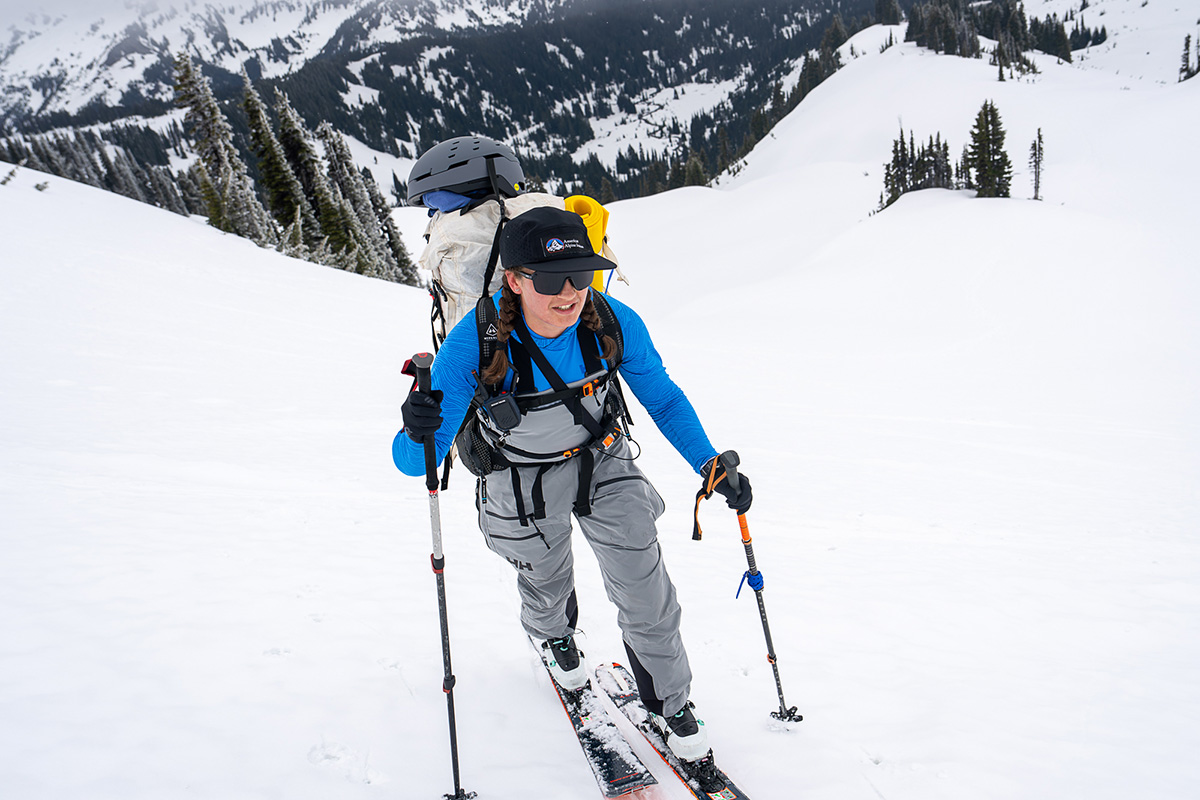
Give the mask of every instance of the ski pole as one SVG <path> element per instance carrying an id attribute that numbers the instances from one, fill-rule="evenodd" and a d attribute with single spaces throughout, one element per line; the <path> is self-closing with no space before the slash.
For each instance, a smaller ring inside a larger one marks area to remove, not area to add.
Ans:
<path id="1" fill-rule="evenodd" d="M 738 520 L 749 569 L 743 578 L 744 582 L 748 582 L 754 590 L 757 601 L 767 648 L 767 656 L 773 670 L 780 706 L 779 710 L 771 712 L 771 716 L 779 720 L 799 722 L 803 719 L 795 706 L 788 708 L 785 701 L 778 667 L 763 597 L 763 579 L 758 570 L 745 514 L 739 512 Z M 730 487 L 736 492 L 739 490 L 740 478 L 736 469 L 740 462 L 737 452 L 731 450 L 723 453 L 718 457 L 725 470 Z"/>
<path id="2" fill-rule="evenodd" d="M 465 800 L 476 797 L 476 792 L 466 792 L 461 788 L 457 741 L 456 721 L 453 694 L 455 678 L 452 672 L 444 573 L 445 560 L 442 547 L 438 480 L 434 436 L 429 436 L 423 444 L 426 468 L 426 485 L 428 490 L 433 547 L 431 562 L 437 586 L 444 672 L 443 687 L 447 700 L 451 757 L 455 793 L 443 795 L 446 800 Z M 424 393 L 431 393 L 430 372 L 434 357 L 428 353 L 415 354 L 405 368 L 405 374 L 416 375 L 418 390 Z"/>

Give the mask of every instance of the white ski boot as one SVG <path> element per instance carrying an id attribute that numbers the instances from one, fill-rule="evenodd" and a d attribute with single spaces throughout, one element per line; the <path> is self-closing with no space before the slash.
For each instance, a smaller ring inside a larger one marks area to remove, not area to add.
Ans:
<path id="1" fill-rule="evenodd" d="M 584 654 L 576 648 L 573 636 L 569 634 L 565 637 L 547 640 L 541 645 L 546 654 L 548 668 L 557 685 L 565 690 L 571 691 L 579 689 L 588 683 L 589 677 L 583 661 Z"/>
<path id="2" fill-rule="evenodd" d="M 662 734 L 672 752 L 683 761 L 692 762 L 697 761 L 709 755 L 710 751 L 706 732 L 703 721 L 696 719 L 693 713 L 694 704 L 689 701 L 677 714 L 665 718 L 653 713 L 649 714 L 650 721 Z"/>

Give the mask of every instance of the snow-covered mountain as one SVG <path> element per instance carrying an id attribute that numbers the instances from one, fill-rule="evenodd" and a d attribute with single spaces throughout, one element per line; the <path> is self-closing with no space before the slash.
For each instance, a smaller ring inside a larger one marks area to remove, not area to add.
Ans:
<path id="1" fill-rule="evenodd" d="M 633 285 L 613 290 L 643 314 L 672 375 L 687 391 L 718 448 L 737 448 L 756 491 L 750 520 L 785 691 L 807 718 L 789 731 L 773 726 L 774 688 L 753 600 L 734 600 L 743 558 L 735 521 L 717 501 L 704 505 L 705 541 L 689 539 L 696 478 L 640 412 L 640 463 L 668 503 L 659 539 L 683 603 L 695 698 L 719 760 L 755 798 L 1191 800 L 1199 781 L 1200 545 L 1200 274 L 1194 268 L 1200 79 L 1169 85 L 1129 78 L 1140 51 L 1068 65 L 1037 56 L 1040 74 L 1000 83 L 987 61 L 938 56 L 903 43 L 879 52 L 890 31 L 872 28 L 844 47 L 848 65 L 819 87 L 754 150 L 743 172 L 719 189 L 689 188 L 611 205 L 610 236 Z M 173 214 L 42 174 L 0 167 L 0 203 L 0 787 L 22 800 L 147 800 L 167 797 L 436 798 L 451 789 L 426 491 L 393 470 L 388 451 L 408 382 L 398 371 L 404 357 L 429 346 L 426 293 L 292 260 Z M 464 787 L 493 800 L 595 798 L 591 774 L 517 621 L 512 568 L 489 552 L 477 531 L 469 480 L 457 472 L 441 502 Z M 985 99 L 1000 109 L 1015 170 L 1013 199 L 980 200 L 968 192 L 920 191 L 873 215 L 896 127 L 961 143 Z M 576 550 L 585 650 L 593 660 L 623 657 L 618 630 L 590 553 Z M 1023 155 L 1039 129 L 1045 134 L 1044 202 L 1034 202 Z M 395 210 L 412 249 L 424 224 L 421 209 Z M 662 775 L 660 800 L 689 796 Z"/>
<path id="2" fill-rule="evenodd" d="M 170 101 L 170 63 L 175 53 L 186 49 L 198 62 L 236 74 L 249 63 L 261 77 L 279 77 L 323 53 L 372 42 L 395 42 L 422 31 L 521 23 L 535 6 L 538 10 L 559 5 L 562 0 L 517 0 L 501 3 L 496 0 L 228 0 L 216 4 L 197 0 L 150 1 L 103 5 L 94 10 L 56 16 L 28 14 L 10 24 L 0 55 L 0 84 L 6 88 L 1 114 L 76 111 L 90 103 L 116 107 L 130 91 L 152 100 Z M 371 30 L 362 40 L 353 35 L 369 23 Z"/>
<path id="3" fill-rule="evenodd" d="M 612 103 L 622 90 L 632 97 L 694 82 L 713 83 L 719 92 L 706 103 L 709 109 L 744 88 L 727 81 L 763 66 L 754 59 L 770 54 L 835 5 L 827 0 L 773 0 L 770 11 L 739 15 L 723 3 L 707 0 L 685 6 L 629 0 L 227 0 L 221 3 L 173 0 L 119 5 L 71 15 L 27 15 L 14 18 L 0 41 L 0 123 L 57 114 L 63 120 L 83 121 L 131 114 L 158 115 L 171 104 L 172 56 L 184 50 L 213 74 L 219 94 L 245 68 L 253 80 L 294 77 L 318 59 L 334 70 L 299 78 L 289 85 L 293 95 L 313 90 L 312 81 L 340 83 L 338 94 L 309 101 L 293 96 L 299 106 L 336 101 L 347 115 L 358 117 L 362 106 L 378 104 L 380 90 L 393 80 L 414 81 L 438 102 L 429 105 L 406 98 L 410 120 L 390 119 L 390 135 L 403 142 L 416 142 L 423 116 L 489 112 L 516 119 L 528 98 L 494 96 L 509 73 L 541 72 L 543 80 L 512 84 L 513 93 L 535 92 L 549 105 L 541 110 L 556 114 L 565 100 Z M 363 67 L 382 55 L 389 61 L 374 83 L 363 78 Z M 470 85 L 482 82 L 491 89 L 492 97 L 471 96 Z M 868 0 L 850 0 L 846 10 L 866 9 Z M 528 38 L 542 26 L 549 26 L 542 41 Z M 655 85 L 646 88 L 642 72 L 655 74 Z M 572 86 L 570 93 L 546 87 L 566 82 Z M 563 78 L 547 83 L 543 78 L 556 70 Z M 382 104 L 375 114 L 397 112 Z M 792 47 L 790 56 L 799 57 L 804 49 Z"/>

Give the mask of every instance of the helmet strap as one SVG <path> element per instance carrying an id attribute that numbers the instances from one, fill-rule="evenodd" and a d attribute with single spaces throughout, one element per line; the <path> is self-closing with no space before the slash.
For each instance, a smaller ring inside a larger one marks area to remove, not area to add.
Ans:
<path id="1" fill-rule="evenodd" d="M 494 158 L 486 158 L 486 164 L 488 177 L 493 191 L 499 204 L 501 212 L 501 218 L 503 221 L 504 211 L 504 197 L 500 191 L 499 186 L 499 179 L 494 162 Z"/>

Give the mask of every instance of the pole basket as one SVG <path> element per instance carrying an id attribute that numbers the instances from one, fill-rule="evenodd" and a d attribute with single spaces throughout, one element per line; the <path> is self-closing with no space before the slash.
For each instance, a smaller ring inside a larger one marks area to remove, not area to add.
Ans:
<path id="1" fill-rule="evenodd" d="M 784 710 L 781 706 L 781 710 L 770 712 L 770 717 L 786 722 L 798 722 L 803 720 L 803 716 L 798 711 L 797 707 L 793 705 L 790 709 Z"/>

